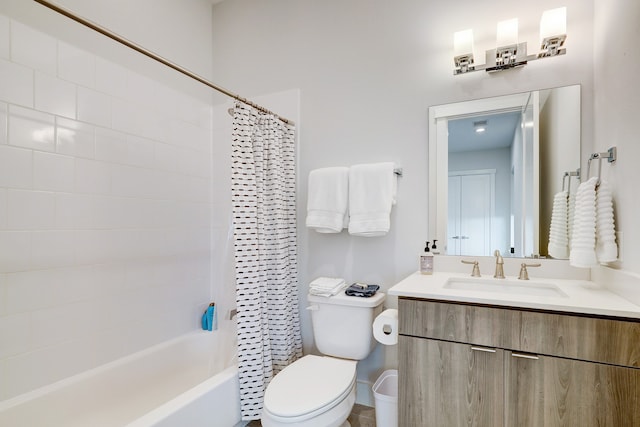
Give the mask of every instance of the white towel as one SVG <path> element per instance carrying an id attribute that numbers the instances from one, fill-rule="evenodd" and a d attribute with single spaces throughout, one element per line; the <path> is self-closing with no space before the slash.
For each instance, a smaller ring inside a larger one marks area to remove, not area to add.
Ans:
<path id="1" fill-rule="evenodd" d="M 597 265 L 597 261 L 595 249 L 596 237 L 596 194 L 595 187 L 598 179 L 594 177 L 580 184 L 576 193 L 575 208 L 575 212 L 573 224 L 573 232 L 570 244 L 571 248 L 570 253 L 570 265 L 577 267 L 589 268 Z"/>
<path id="2" fill-rule="evenodd" d="M 558 259 L 565 259 L 569 257 L 568 217 L 568 195 L 566 191 L 562 191 L 554 195 L 549 237 L 548 252 L 551 257 Z"/>
<path id="3" fill-rule="evenodd" d="M 313 295 L 322 296 L 327 296 L 325 297 L 333 296 L 346 289 L 347 285 L 344 279 L 340 278 L 335 278 L 319 277 L 311 282 L 309 289 L 309 293 Z"/>
<path id="4" fill-rule="evenodd" d="M 349 223 L 348 230 L 351 235 L 370 237 L 386 235 L 390 228 L 390 215 L 392 206 L 395 202 L 397 185 L 394 170 L 394 163 L 390 162 L 383 163 L 355 165 L 350 168 L 349 173 Z"/>
<path id="5" fill-rule="evenodd" d="M 618 251 L 617 245 L 615 241 L 615 231 L 613 210 L 612 193 L 608 183 L 602 179 L 596 187 L 598 179 L 594 177 L 579 186 L 576 197 L 575 212 L 573 229 L 571 240 L 570 265 L 578 267 L 593 267 L 600 263 L 608 263 L 616 260 Z"/>
<path id="6" fill-rule="evenodd" d="M 617 260 L 618 250 L 615 240 L 615 233 L 614 218 L 612 198 L 612 192 L 607 182 L 602 179 L 596 191 L 596 227 L 597 231 L 596 238 L 596 255 L 599 263 L 605 263 Z"/>
<path id="7" fill-rule="evenodd" d="M 312 170 L 309 175 L 307 213 L 306 223 L 307 227 L 312 228 L 321 233 L 339 233 L 348 225 L 348 196 L 349 186 L 348 182 L 349 172 L 349 168 L 345 167 L 330 167 L 320 169 Z"/>
<path id="8" fill-rule="evenodd" d="M 575 212 L 576 192 L 575 190 L 569 194 L 568 199 L 568 237 L 570 243 L 573 235 L 573 227 Z"/>

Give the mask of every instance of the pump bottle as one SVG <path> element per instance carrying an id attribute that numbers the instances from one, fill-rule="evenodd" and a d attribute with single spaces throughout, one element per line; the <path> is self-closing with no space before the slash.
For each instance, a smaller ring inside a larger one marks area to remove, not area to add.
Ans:
<path id="1" fill-rule="evenodd" d="M 427 240 L 424 252 L 420 256 L 420 260 L 419 264 L 420 268 L 420 273 L 425 275 L 429 275 L 433 274 L 433 270 L 434 258 L 432 252 L 430 252 L 429 242 Z"/>

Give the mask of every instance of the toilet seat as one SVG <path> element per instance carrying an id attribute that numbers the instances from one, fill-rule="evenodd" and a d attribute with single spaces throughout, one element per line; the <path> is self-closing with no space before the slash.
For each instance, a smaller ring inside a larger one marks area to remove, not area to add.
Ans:
<path id="1" fill-rule="evenodd" d="M 354 389 L 356 374 L 356 361 L 323 356 L 309 355 L 298 360 L 284 369 L 272 379 L 265 393 L 264 407 L 271 417 L 290 422 L 300 422 L 314 417 L 329 410 L 343 401 Z"/>

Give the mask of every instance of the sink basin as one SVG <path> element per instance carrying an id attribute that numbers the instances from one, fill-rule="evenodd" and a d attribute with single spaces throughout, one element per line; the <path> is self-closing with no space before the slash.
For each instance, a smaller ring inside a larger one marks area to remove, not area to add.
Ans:
<path id="1" fill-rule="evenodd" d="M 563 292 L 554 284 L 529 281 L 500 279 L 486 279 L 464 278 L 449 278 L 443 287 L 450 289 L 465 290 L 496 293 L 524 295 L 537 296 L 560 297 L 569 297 Z"/>

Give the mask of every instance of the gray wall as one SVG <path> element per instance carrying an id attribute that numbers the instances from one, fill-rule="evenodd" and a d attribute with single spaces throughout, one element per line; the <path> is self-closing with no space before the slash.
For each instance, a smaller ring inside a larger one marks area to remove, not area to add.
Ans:
<path id="1" fill-rule="evenodd" d="M 616 229 L 622 232 L 619 234 L 622 262 L 614 266 L 635 273 L 640 273 L 640 229 L 637 222 L 640 205 L 637 188 L 640 177 L 640 169 L 637 162 L 640 157 L 640 148 L 637 125 L 640 100 L 640 85 L 637 80 L 640 73 L 640 51 L 637 46 L 637 42 L 640 38 L 640 2 L 624 0 L 614 0 L 606 2 L 595 2 L 594 47 L 594 60 L 595 98 L 594 102 L 595 122 L 594 144 L 588 152 L 583 150 L 583 168 L 586 172 L 586 160 L 591 152 L 603 152 L 613 145 L 617 146 L 619 159 L 614 166 L 603 162 L 601 175 L 609 181 L 613 190 L 614 206 L 616 217 Z"/>

